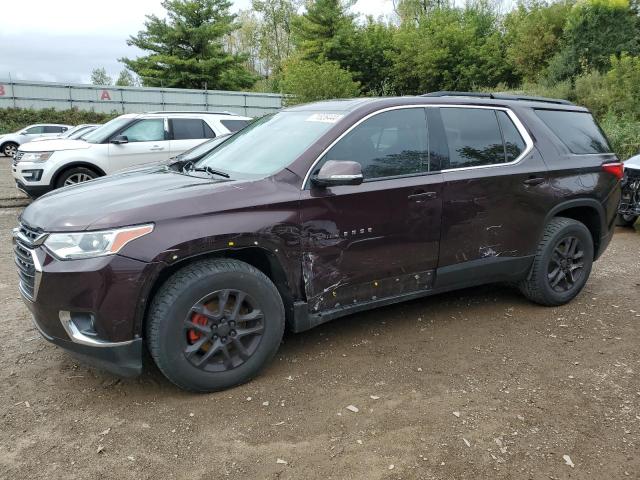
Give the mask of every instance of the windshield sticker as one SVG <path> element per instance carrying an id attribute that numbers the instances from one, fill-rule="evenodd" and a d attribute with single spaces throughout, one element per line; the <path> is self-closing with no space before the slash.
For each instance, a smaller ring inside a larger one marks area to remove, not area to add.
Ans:
<path id="1" fill-rule="evenodd" d="M 308 117 L 305 121 L 312 122 L 335 123 L 344 116 L 340 114 L 320 113 L 315 113 Z"/>

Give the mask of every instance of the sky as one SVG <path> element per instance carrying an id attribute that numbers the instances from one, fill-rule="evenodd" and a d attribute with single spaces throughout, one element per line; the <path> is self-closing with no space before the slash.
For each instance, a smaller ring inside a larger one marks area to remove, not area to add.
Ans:
<path id="1" fill-rule="evenodd" d="M 104 67 L 110 75 L 116 77 L 122 66 L 116 59 L 123 57 L 136 57 L 142 53 L 137 49 L 126 45 L 126 39 L 143 28 L 146 13 L 163 16 L 164 12 L 159 0 L 111 0 L 104 2 L 93 0 L 0 0 L 0 14 L 4 20 L 0 32 L 0 79 L 13 79 L 84 83 L 89 82 L 90 72 L 97 67 Z M 353 8 L 354 12 L 376 17 L 391 15 L 393 11 L 392 0 L 358 0 Z M 251 0 L 234 0 L 234 10 L 250 8 Z"/>

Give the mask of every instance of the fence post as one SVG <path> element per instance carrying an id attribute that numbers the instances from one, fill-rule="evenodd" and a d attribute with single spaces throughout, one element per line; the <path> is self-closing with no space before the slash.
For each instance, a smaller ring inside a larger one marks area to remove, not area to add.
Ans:
<path id="1" fill-rule="evenodd" d="M 120 88 L 121 106 L 122 112 L 123 114 L 126 113 L 125 110 L 125 106 L 123 93 L 124 89 L 122 88 Z"/>
<path id="2" fill-rule="evenodd" d="M 247 93 L 243 94 L 244 98 L 244 116 L 248 116 L 247 99 Z"/>
<path id="3" fill-rule="evenodd" d="M 73 109 L 73 105 L 72 90 L 72 86 L 70 85 L 68 85 L 69 101 L 69 109 Z"/>

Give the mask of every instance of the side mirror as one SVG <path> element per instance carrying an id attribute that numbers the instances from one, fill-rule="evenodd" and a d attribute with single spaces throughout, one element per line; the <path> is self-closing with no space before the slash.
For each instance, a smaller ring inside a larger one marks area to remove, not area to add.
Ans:
<path id="1" fill-rule="evenodd" d="M 360 185 L 363 181 L 363 176 L 360 163 L 353 161 L 342 161 L 328 160 L 321 168 L 317 175 L 313 177 L 311 181 L 315 186 L 326 187 L 348 185 Z"/>
<path id="2" fill-rule="evenodd" d="M 115 144 L 124 144 L 128 143 L 128 137 L 125 135 L 119 135 L 111 139 L 110 143 Z"/>

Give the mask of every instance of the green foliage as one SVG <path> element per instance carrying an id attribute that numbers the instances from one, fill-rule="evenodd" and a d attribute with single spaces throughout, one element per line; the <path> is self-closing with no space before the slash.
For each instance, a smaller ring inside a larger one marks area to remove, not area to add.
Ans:
<path id="1" fill-rule="evenodd" d="M 374 21 L 368 17 L 366 24 L 355 31 L 353 45 L 354 43 L 353 56 L 349 62 L 349 70 L 353 73 L 354 79 L 362 84 L 362 93 L 369 95 L 380 95 L 384 93 L 390 82 L 393 67 L 392 56 L 394 45 L 395 27 Z"/>
<path id="2" fill-rule="evenodd" d="M 288 104 L 303 103 L 326 99 L 355 97 L 360 94 L 360 84 L 353 80 L 351 73 L 341 68 L 337 62 L 329 62 L 319 63 L 301 59 L 293 59 L 285 64 L 282 79 L 280 83 L 283 92 L 292 96 L 286 99 Z"/>
<path id="3" fill-rule="evenodd" d="M 113 81 L 111 77 L 107 73 L 105 68 L 101 67 L 102 68 L 96 68 L 92 70 L 90 80 L 93 85 L 103 85 L 108 86 L 113 85 Z"/>
<path id="4" fill-rule="evenodd" d="M 573 78 L 583 73 L 594 70 L 605 71 L 610 65 L 611 55 L 619 55 L 623 52 L 634 54 L 639 52 L 638 36 L 640 32 L 638 16 L 631 9 L 627 0 L 584 0 L 575 4 L 569 13 L 564 30 L 563 46 L 551 61 L 549 67 L 549 77 L 552 81 Z"/>
<path id="5" fill-rule="evenodd" d="M 417 25 L 405 24 L 399 30 L 394 39 L 395 51 L 392 55 L 393 63 L 393 81 L 398 92 L 402 94 L 417 94 L 437 90 L 469 90 L 481 86 L 492 86 L 501 82 L 512 84 L 515 80 L 511 66 L 504 59 L 506 47 L 502 34 L 499 28 L 497 15 L 481 4 L 477 6 L 471 5 L 464 9 L 452 8 L 442 8 L 420 18 Z"/>
<path id="6" fill-rule="evenodd" d="M 258 42 L 260 57 L 264 60 L 267 71 L 267 77 L 278 75 L 281 71 L 283 62 L 290 57 L 294 49 L 292 31 L 292 24 L 297 15 L 296 11 L 299 5 L 299 0 L 252 0 L 252 6 L 254 11 L 261 15 L 262 19 L 258 29 Z"/>
<path id="7" fill-rule="evenodd" d="M 231 90 L 250 88 L 258 78 L 244 67 L 244 63 L 247 59 L 245 55 L 230 53 L 224 49 L 223 38 L 236 30 L 239 26 L 235 21 L 235 16 L 228 11 L 232 3 L 228 0 L 164 0 L 162 4 L 167 11 L 168 19 L 162 19 L 153 14 L 146 17 L 145 28 L 135 36 L 130 37 L 127 43 L 150 53 L 136 59 L 120 59 L 126 66 L 140 77 L 145 86 L 158 86 L 182 88 L 201 88 Z"/>
<path id="8" fill-rule="evenodd" d="M 563 32 L 572 4 L 566 1 L 548 4 L 543 0 L 534 0 L 529 3 L 520 3 L 514 10 L 507 14 L 504 22 L 507 60 L 513 65 L 516 72 L 526 81 L 537 81 L 544 77 L 550 60 L 560 49 Z"/>
<path id="9" fill-rule="evenodd" d="M 123 69 L 120 73 L 118 78 L 115 83 L 116 86 L 130 87 L 139 86 L 139 82 L 129 70 Z"/>
<path id="10" fill-rule="evenodd" d="M 600 125 L 606 134 L 610 142 L 613 149 L 622 160 L 626 159 L 640 152 L 640 140 L 638 132 L 640 132 L 640 120 L 624 116 L 621 117 L 612 113 L 610 113 L 599 119 Z"/>
<path id="11" fill-rule="evenodd" d="M 447 8 L 451 6 L 449 0 L 398 0 L 396 10 L 399 17 L 402 23 L 415 23 L 419 21 L 421 17 L 427 15 L 436 9 L 441 8 Z"/>
<path id="12" fill-rule="evenodd" d="M 114 111 L 110 114 L 99 113 L 90 111 L 84 111 L 75 109 L 63 110 L 47 109 L 37 110 L 29 109 L 10 108 L 6 109 L 0 109 L 0 134 L 14 132 L 28 125 L 36 123 L 55 123 L 73 125 L 88 123 L 103 123 L 119 115 L 119 113 Z"/>

